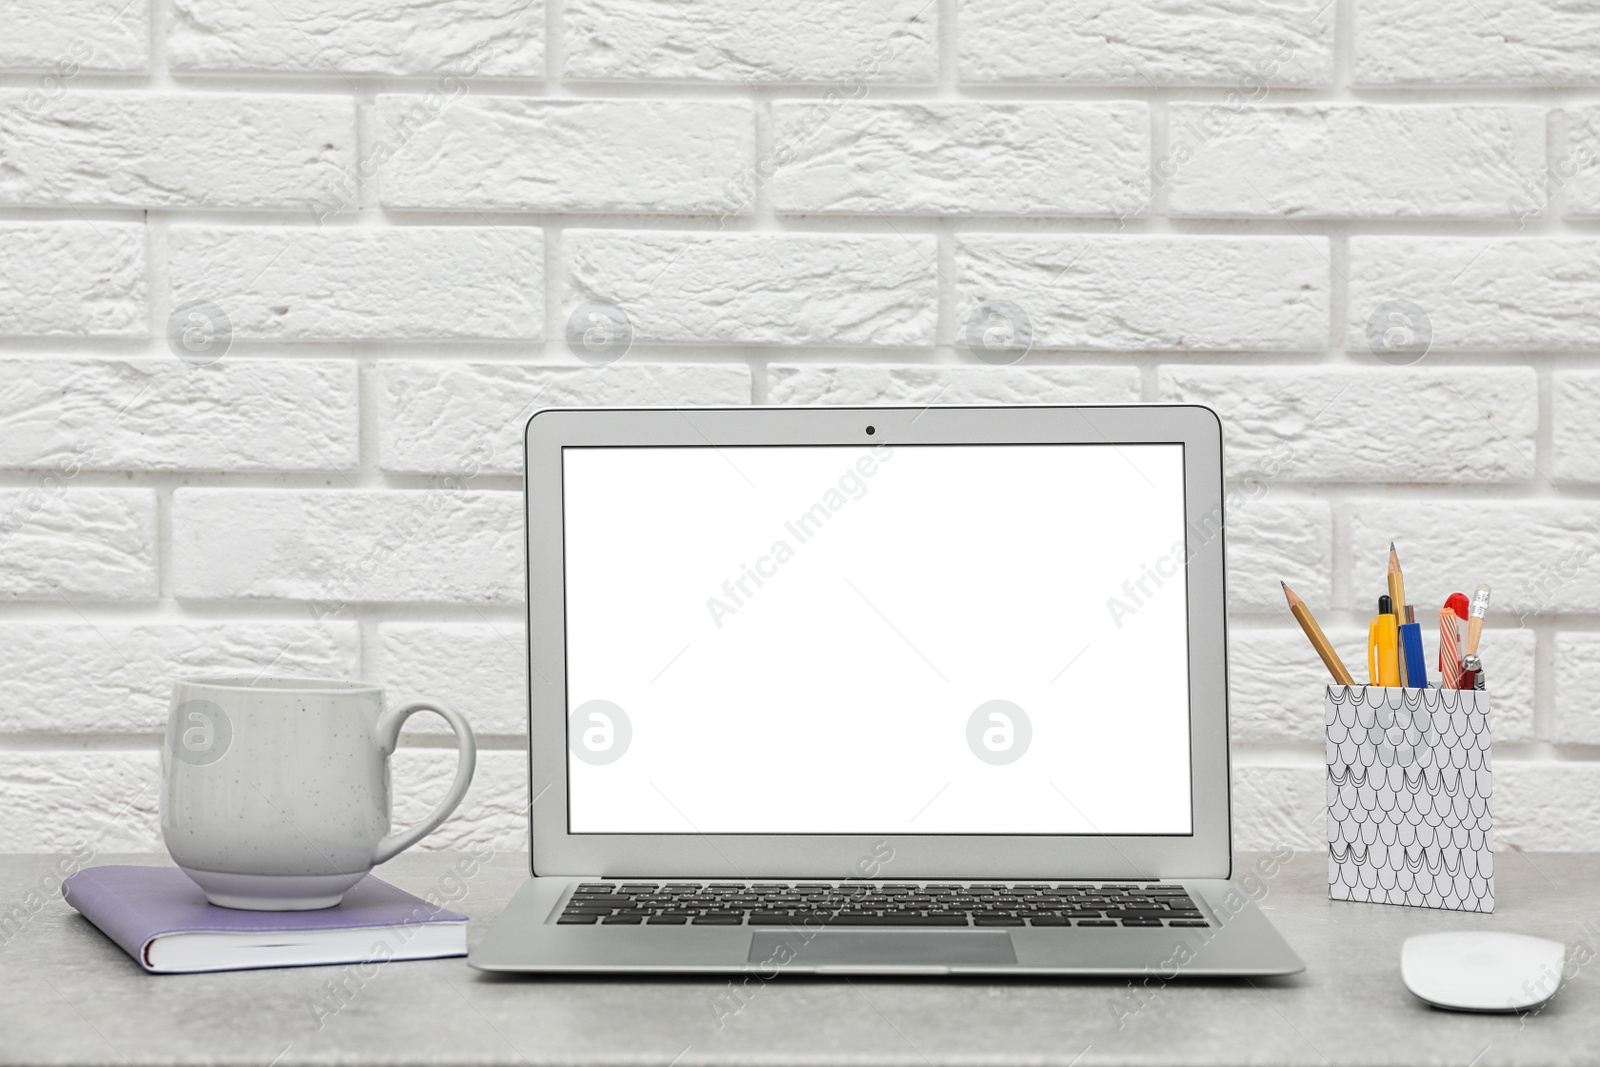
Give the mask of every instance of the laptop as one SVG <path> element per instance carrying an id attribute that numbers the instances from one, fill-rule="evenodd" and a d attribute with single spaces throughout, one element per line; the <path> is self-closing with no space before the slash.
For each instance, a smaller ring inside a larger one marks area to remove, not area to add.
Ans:
<path id="1" fill-rule="evenodd" d="M 1231 876 L 1221 436 L 1217 415 L 1202 406 L 547 409 L 531 417 L 525 434 L 530 770 L 531 876 L 469 957 L 482 971 L 537 972 L 1249 976 L 1297 973 L 1304 965 Z"/>

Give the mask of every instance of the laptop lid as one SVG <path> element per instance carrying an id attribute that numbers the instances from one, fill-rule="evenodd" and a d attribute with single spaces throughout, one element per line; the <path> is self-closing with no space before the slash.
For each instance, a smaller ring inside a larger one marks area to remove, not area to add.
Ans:
<path id="1" fill-rule="evenodd" d="M 536 875 L 764 878 L 1226 878 L 1230 869 L 1221 444 L 1218 418 L 1203 406 L 557 409 L 538 412 L 526 426 L 526 479 L 532 867 Z"/>

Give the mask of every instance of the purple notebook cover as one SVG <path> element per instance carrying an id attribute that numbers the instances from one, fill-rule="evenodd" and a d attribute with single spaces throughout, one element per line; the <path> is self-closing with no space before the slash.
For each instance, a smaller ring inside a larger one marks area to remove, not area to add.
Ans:
<path id="1" fill-rule="evenodd" d="M 432 905 L 369 874 L 348 892 L 340 906 L 312 911 L 263 912 L 225 908 L 210 904 L 199 887 L 176 867 L 123 865 L 106 865 L 81 869 L 62 882 L 63 898 L 149 971 L 145 948 L 159 936 L 177 933 L 275 933 L 384 927 L 439 922 L 467 922 L 465 916 Z M 328 963 L 361 961 L 332 959 Z"/>

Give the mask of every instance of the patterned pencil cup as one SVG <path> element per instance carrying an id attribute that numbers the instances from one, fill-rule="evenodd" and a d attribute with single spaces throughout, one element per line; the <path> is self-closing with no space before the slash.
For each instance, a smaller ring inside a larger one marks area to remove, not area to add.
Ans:
<path id="1" fill-rule="evenodd" d="M 1492 787 L 1488 693 L 1480 691 L 1328 685 L 1325 702 L 1330 899 L 1485 912 L 1494 911 L 1491 799 Z"/>

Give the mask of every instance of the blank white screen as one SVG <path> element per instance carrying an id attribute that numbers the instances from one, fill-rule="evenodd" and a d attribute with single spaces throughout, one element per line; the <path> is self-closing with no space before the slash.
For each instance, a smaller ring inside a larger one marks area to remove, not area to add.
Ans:
<path id="1" fill-rule="evenodd" d="M 1182 445 L 1058 445 L 565 448 L 563 452 L 570 833 L 834 834 L 1189 834 L 1191 819 Z M 983 714 L 973 740 L 973 714 L 997 699 L 1022 710 Z"/>

